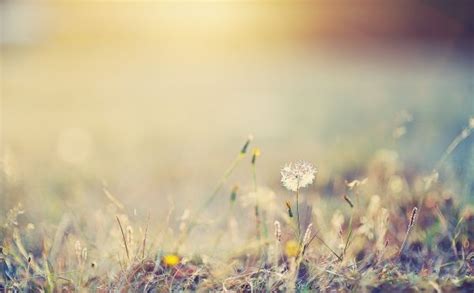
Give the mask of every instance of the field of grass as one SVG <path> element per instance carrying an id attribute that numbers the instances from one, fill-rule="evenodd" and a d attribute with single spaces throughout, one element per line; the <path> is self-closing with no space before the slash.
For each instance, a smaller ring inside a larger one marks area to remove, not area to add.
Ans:
<path id="1" fill-rule="evenodd" d="M 294 1 L 204 1 L 0 0 L 0 292 L 457 292 L 474 292 L 474 67 L 474 2 L 437 0 L 361 1 Z"/>
<path id="2" fill-rule="evenodd" d="M 103 198 L 89 211 L 65 210 L 57 221 L 49 220 L 36 223 L 20 202 L 8 208 L 8 212 L 1 218 L 0 285 L 2 291 L 90 291 L 103 292 L 114 290 L 129 292 L 202 291 L 237 291 L 248 292 L 277 291 L 408 292 L 472 292 L 474 288 L 474 208 L 445 186 L 446 161 L 470 135 L 474 128 L 473 118 L 449 146 L 432 170 L 414 172 L 405 168 L 394 151 L 378 150 L 362 170 L 349 170 L 342 176 L 316 188 L 311 188 L 318 179 L 318 169 L 310 163 L 299 161 L 273 171 L 277 177 L 281 171 L 283 189 L 276 185 L 272 188 L 259 185 L 259 161 L 263 151 L 254 146 L 250 136 L 208 196 L 202 195 L 198 204 L 178 210 L 171 201 L 163 202 L 168 215 L 163 219 L 149 213 L 141 216 L 129 209 L 112 193 L 106 183 L 102 185 Z M 13 178 L 8 165 L 4 163 L 1 176 L 5 195 L 19 193 L 23 187 Z M 248 184 L 231 185 L 234 171 L 243 166 L 248 167 Z M 208 210 L 215 200 L 220 200 L 220 209 Z"/>

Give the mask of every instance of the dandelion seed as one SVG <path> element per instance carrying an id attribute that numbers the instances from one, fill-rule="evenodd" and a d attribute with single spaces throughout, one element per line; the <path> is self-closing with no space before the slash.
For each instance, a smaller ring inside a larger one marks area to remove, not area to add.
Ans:
<path id="1" fill-rule="evenodd" d="M 163 257 L 163 262 L 166 266 L 171 267 L 176 266 L 180 261 L 180 257 L 174 254 L 168 254 Z"/>
<path id="2" fill-rule="evenodd" d="M 275 237 L 279 243 L 281 240 L 281 226 L 279 221 L 275 221 L 274 223 L 275 227 Z"/>
<path id="3" fill-rule="evenodd" d="M 291 191 L 296 192 L 298 189 L 303 188 L 313 183 L 313 181 L 317 172 L 316 168 L 310 163 L 305 161 L 299 161 L 295 163 L 290 163 L 285 166 L 281 171 L 281 177 L 282 175 L 281 181 L 284 187 Z"/>

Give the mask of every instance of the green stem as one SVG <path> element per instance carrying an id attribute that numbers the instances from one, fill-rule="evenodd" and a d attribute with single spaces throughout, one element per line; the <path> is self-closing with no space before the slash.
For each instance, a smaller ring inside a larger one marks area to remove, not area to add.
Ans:
<path id="1" fill-rule="evenodd" d="M 181 236 L 176 245 L 175 251 L 178 252 L 179 248 L 185 241 L 197 224 L 197 220 L 202 212 L 210 205 L 217 196 L 222 188 L 224 184 L 237 166 L 240 161 L 244 158 L 245 152 L 241 151 L 237 156 L 232 162 L 231 164 L 225 172 L 218 183 L 213 192 L 204 203 L 196 212 L 192 217 L 189 222 L 189 224 L 187 228 Z"/>
<path id="2" fill-rule="evenodd" d="M 298 233 L 298 242 L 300 242 L 301 235 L 300 222 L 299 205 L 299 187 L 298 185 L 296 192 L 296 217 Z"/>
<path id="3" fill-rule="evenodd" d="M 260 216 L 259 203 L 257 189 L 257 175 L 256 171 L 255 156 L 252 160 L 252 165 L 253 181 L 255 196 L 256 197 L 255 200 L 256 200 L 255 205 L 256 228 L 256 232 L 257 240 L 260 240 L 261 238 Z"/>
<path id="4" fill-rule="evenodd" d="M 324 240 L 315 234 L 315 236 L 312 236 L 317 239 L 328 249 L 341 261 L 344 259 L 339 255 L 332 249 L 326 244 Z"/>
<path id="5" fill-rule="evenodd" d="M 353 231 L 352 227 L 353 217 L 353 213 L 352 211 L 349 223 L 349 228 L 348 226 L 349 232 L 346 241 L 343 251 L 342 258 L 344 258 L 352 236 Z"/>

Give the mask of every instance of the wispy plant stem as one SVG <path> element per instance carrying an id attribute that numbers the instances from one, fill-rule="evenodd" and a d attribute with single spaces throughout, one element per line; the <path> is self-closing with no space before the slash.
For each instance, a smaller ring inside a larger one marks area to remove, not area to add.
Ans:
<path id="1" fill-rule="evenodd" d="M 256 232 L 257 240 L 260 240 L 261 236 L 261 229 L 259 203 L 258 195 L 257 190 L 257 181 L 256 160 L 256 155 L 254 154 L 252 158 L 252 165 L 251 163 L 253 181 L 255 196 L 255 210 L 256 228 Z"/>
<path id="2" fill-rule="evenodd" d="M 126 252 L 127 257 L 130 262 L 130 256 L 128 247 L 127 242 L 124 231 L 119 218 L 120 217 L 116 216 L 117 221 L 120 228 L 123 239 L 124 244 Z"/>
<path id="3" fill-rule="evenodd" d="M 344 258 L 352 236 L 353 230 L 352 226 L 353 220 L 353 211 L 351 211 L 351 216 L 349 222 L 349 227 L 348 225 L 349 232 L 346 241 L 343 251 L 342 257 Z"/>
<path id="4" fill-rule="evenodd" d="M 245 155 L 239 152 L 239 155 L 234 159 L 229 167 L 225 172 L 218 183 L 213 192 L 207 199 L 204 203 L 194 214 L 190 220 L 187 229 L 183 233 L 178 241 L 177 245 L 175 250 L 178 251 L 180 247 L 186 240 L 189 235 L 195 227 L 197 225 L 197 221 L 202 212 L 210 205 L 219 193 L 222 188 L 224 184 L 232 173 L 233 171 Z"/>
<path id="5" fill-rule="evenodd" d="M 190 219 L 189 224 L 187 228 L 183 233 L 177 243 L 175 251 L 178 251 L 180 247 L 185 241 L 189 235 L 195 227 L 198 219 L 201 214 L 214 200 L 217 196 L 227 180 L 243 158 L 244 158 L 246 154 L 251 141 L 252 141 L 252 136 L 249 137 L 242 148 L 238 154 L 224 173 L 214 190 L 204 203 L 194 214 Z"/>
<path id="6" fill-rule="evenodd" d="M 328 249 L 341 261 L 344 259 L 339 255 L 332 249 L 326 244 L 324 240 L 315 234 L 313 237 L 317 239 Z"/>
<path id="7" fill-rule="evenodd" d="M 411 231 L 414 226 L 415 225 L 418 214 L 418 210 L 417 207 L 414 207 L 412 211 L 409 224 L 403 241 L 399 251 L 399 256 L 401 256 L 406 245 Z"/>
<path id="8" fill-rule="evenodd" d="M 299 182 L 296 191 L 296 215 L 297 227 L 298 235 L 297 233 L 298 241 L 299 243 L 301 239 L 300 216 L 299 211 Z"/>
<path id="9" fill-rule="evenodd" d="M 435 166 L 435 170 L 439 170 L 440 168 L 449 156 L 456 148 L 459 144 L 467 138 L 469 137 L 473 130 L 473 128 L 470 124 L 469 126 L 463 129 L 460 134 L 458 134 L 450 144 L 445 151 L 440 159 Z"/>

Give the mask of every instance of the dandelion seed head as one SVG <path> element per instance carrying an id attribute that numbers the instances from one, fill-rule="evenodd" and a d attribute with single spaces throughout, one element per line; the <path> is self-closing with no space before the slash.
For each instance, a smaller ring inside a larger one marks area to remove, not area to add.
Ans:
<path id="1" fill-rule="evenodd" d="M 304 161 L 296 161 L 298 162 L 288 164 L 282 168 L 281 173 L 281 181 L 284 187 L 291 191 L 296 192 L 299 188 L 303 188 L 313 183 L 317 170 L 311 163 Z"/>

